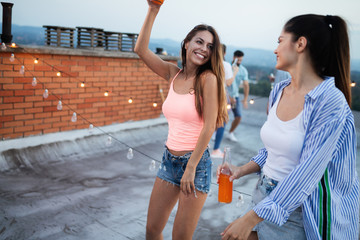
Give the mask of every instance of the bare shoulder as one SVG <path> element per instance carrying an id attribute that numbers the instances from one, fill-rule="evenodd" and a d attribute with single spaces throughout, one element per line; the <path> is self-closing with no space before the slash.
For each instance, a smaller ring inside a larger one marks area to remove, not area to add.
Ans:
<path id="1" fill-rule="evenodd" d="M 207 87 L 216 86 L 217 82 L 216 76 L 212 71 L 208 70 L 207 70 L 201 74 L 201 82 L 203 87 Z"/>

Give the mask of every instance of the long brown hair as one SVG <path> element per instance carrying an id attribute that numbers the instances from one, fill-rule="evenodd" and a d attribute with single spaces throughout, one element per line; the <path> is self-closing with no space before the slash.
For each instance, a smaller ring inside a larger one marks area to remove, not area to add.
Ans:
<path id="1" fill-rule="evenodd" d="M 339 16 L 327 16 L 311 14 L 295 16 L 287 22 L 284 27 L 284 31 L 293 34 L 293 41 L 295 41 L 302 36 L 306 38 L 308 42 L 307 46 L 313 66 L 316 72 L 320 77 L 327 76 L 331 76 L 335 77 L 335 86 L 342 91 L 350 107 L 351 106 L 350 67 L 350 59 L 349 40 L 346 22 Z"/>
<path id="2" fill-rule="evenodd" d="M 213 47 L 211 56 L 209 60 L 204 64 L 198 67 L 195 78 L 194 86 L 195 98 L 195 105 L 199 116 L 203 117 L 203 107 L 202 103 L 203 95 L 203 87 L 201 83 L 201 76 L 206 70 L 210 70 L 216 77 L 217 81 L 218 112 L 217 116 L 216 126 L 221 128 L 228 119 L 227 108 L 226 94 L 224 84 L 224 77 L 223 56 L 220 42 L 219 37 L 217 33 L 213 27 L 203 24 L 201 24 L 194 27 L 187 35 L 181 44 L 181 48 L 182 66 L 184 70 L 186 67 L 186 53 L 185 44 L 191 40 L 199 31 L 207 31 L 211 33 L 213 37 Z"/>

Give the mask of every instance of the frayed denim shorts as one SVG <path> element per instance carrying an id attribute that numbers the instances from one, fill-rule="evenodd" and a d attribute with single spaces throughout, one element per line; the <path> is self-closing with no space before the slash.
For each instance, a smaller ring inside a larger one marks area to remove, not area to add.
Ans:
<path id="1" fill-rule="evenodd" d="M 180 181 L 183 175 L 192 152 L 189 152 L 181 156 L 176 156 L 170 153 L 167 147 L 166 147 L 163 155 L 162 162 L 159 168 L 157 175 L 159 178 L 175 185 L 180 186 Z M 207 148 L 204 152 L 196 168 L 196 172 L 194 182 L 195 188 L 199 191 L 206 193 L 208 193 L 210 189 L 211 179 L 211 175 L 212 161 L 211 161 L 209 149 Z"/>
<path id="2" fill-rule="evenodd" d="M 281 240 L 295 239 L 298 240 L 305 240 L 306 238 L 303 222 L 302 211 L 301 207 L 297 207 L 290 215 L 286 223 L 281 226 L 265 220 L 256 225 L 253 230 L 257 231 L 258 237 L 259 240 L 274 240 L 272 239 Z M 278 181 L 272 179 L 266 176 L 262 173 L 253 194 L 253 204 L 257 204 L 272 192 L 272 190 L 278 185 Z"/>

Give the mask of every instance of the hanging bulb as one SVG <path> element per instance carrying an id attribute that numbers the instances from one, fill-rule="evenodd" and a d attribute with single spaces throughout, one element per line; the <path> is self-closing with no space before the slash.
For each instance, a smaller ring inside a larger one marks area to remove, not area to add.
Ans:
<path id="1" fill-rule="evenodd" d="M 45 99 L 48 98 L 49 94 L 48 96 L 48 91 L 49 90 L 45 89 L 43 95 L 43 96 Z"/>
<path id="2" fill-rule="evenodd" d="M 37 57 L 34 61 L 35 64 L 38 64 L 39 60 L 38 62 L 38 58 Z"/>
<path id="3" fill-rule="evenodd" d="M 63 109 L 62 103 L 60 99 L 57 106 L 57 110 L 62 110 L 62 107 Z"/>
<path id="4" fill-rule="evenodd" d="M 131 160 L 132 159 L 134 155 L 133 156 L 133 152 L 132 148 L 129 148 L 128 151 L 127 155 L 127 159 Z"/>
<path id="5" fill-rule="evenodd" d="M 13 43 L 12 42 L 11 47 L 16 47 L 16 45 L 17 44 Z"/>
<path id="6" fill-rule="evenodd" d="M 61 76 L 61 72 L 59 70 L 56 75 L 59 77 Z"/>
<path id="7" fill-rule="evenodd" d="M 107 96 L 105 97 L 109 96 L 109 92 L 107 91 L 105 91 L 104 94 L 104 96 Z"/>
<path id="8" fill-rule="evenodd" d="M 131 97 L 128 99 L 128 103 L 130 103 L 130 105 L 133 101 Z"/>
<path id="9" fill-rule="evenodd" d="M 243 206 L 245 202 L 244 199 L 243 195 L 241 193 L 238 197 L 237 204 L 236 202 L 236 207 L 237 207 L 239 208 Z"/>
<path id="10" fill-rule="evenodd" d="M 76 112 L 74 112 L 71 118 L 71 122 L 76 122 L 77 120 L 77 116 Z"/>
<path id="11" fill-rule="evenodd" d="M 85 87 L 85 82 L 83 82 L 79 85 L 82 87 Z"/>
<path id="12" fill-rule="evenodd" d="M 92 133 L 93 132 L 93 128 L 94 128 L 93 124 L 90 124 L 88 130 L 89 128 L 89 132 Z"/>
<path id="13" fill-rule="evenodd" d="M 352 81 L 350 85 L 351 87 L 355 87 L 356 86 L 356 82 L 354 81 Z"/>
<path id="14" fill-rule="evenodd" d="M 106 146 L 110 146 L 112 143 L 112 137 L 109 136 L 107 139 Z"/>
<path id="15" fill-rule="evenodd" d="M 254 104 L 254 99 L 250 99 L 249 103 L 252 104 Z"/>
<path id="16" fill-rule="evenodd" d="M 6 48 L 7 48 L 5 43 L 2 43 L 1 48 L 2 50 L 6 50 Z"/>
<path id="17" fill-rule="evenodd" d="M 37 81 L 35 77 L 33 77 L 32 84 L 33 88 L 34 87 L 37 85 Z"/>
<path id="18" fill-rule="evenodd" d="M 227 110 L 230 110 L 231 108 L 231 104 L 227 104 Z"/>
<path id="19" fill-rule="evenodd" d="M 12 53 L 9 59 L 11 61 L 9 62 L 14 62 L 15 58 L 14 54 Z"/>
<path id="20" fill-rule="evenodd" d="M 156 106 L 157 108 L 157 103 L 155 101 L 153 104 L 154 109 Z"/>
<path id="21" fill-rule="evenodd" d="M 149 166 L 149 171 L 151 172 L 155 171 L 156 168 L 156 164 L 155 160 L 152 160 Z"/>
<path id="22" fill-rule="evenodd" d="M 25 73 L 25 69 L 24 65 L 22 65 L 19 72 L 21 73 L 19 74 L 24 74 Z"/>

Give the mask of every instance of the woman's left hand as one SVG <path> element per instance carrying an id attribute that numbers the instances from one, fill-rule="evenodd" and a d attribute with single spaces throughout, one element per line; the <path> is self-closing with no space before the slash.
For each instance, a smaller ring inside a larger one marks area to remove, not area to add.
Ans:
<path id="1" fill-rule="evenodd" d="M 235 220 L 235 221 L 228 225 L 228 227 L 221 233 L 222 237 L 222 240 L 247 240 L 250 235 L 253 228 L 254 227 L 255 227 L 257 223 L 261 222 L 263 219 L 257 216 L 257 214 L 252 210 L 246 214 L 242 217 Z"/>
<path id="2" fill-rule="evenodd" d="M 195 178 L 195 169 L 193 170 L 186 167 L 186 169 L 181 179 L 180 184 L 180 190 L 186 195 L 192 194 L 195 190 L 194 180 Z"/>

